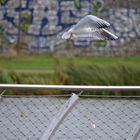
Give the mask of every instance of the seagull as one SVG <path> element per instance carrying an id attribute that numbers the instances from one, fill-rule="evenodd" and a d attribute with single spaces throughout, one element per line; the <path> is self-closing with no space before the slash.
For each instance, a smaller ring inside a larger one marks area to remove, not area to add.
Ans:
<path id="1" fill-rule="evenodd" d="M 78 22 L 78 23 L 73 26 L 67 31 L 62 35 L 62 39 L 67 39 L 65 40 L 72 39 L 84 39 L 88 38 L 88 39 L 90 38 L 92 40 L 114 40 L 118 39 L 118 37 L 106 29 L 111 25 L 106 21 L 101 19 L 93 15 L 88 15 L 84 17 Z"/>

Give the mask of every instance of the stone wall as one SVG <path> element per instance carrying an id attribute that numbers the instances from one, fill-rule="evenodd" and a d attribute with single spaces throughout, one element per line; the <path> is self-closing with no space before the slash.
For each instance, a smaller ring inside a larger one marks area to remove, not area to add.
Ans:
<path id="1" fill-rule="evenodd" d="M 3 31 L 6 39 L 12 44 L 19 41 L 21 44 L 25 44 L 31 49 L 36 50 L 46 50 L 51 49 L 52 51 L 55 47 L 64 42 L 61 38 L 62 33 L 68 28 L 73 25 L 81 19 L 84 16 L 88 14 L 95 14 L 111 23 L 110 31 L 114 33 L 119 37 L 119 41 L 108 41 L 102 45 L 102 43 L 93 43 L 89 41 L 85 40 L 77 40 L 73 42 L 75 46 L 91 46 L 91 44 L 96 47 L 96 44 L 100 47 L 104 47 L 108 48 L 121 46 L 127 44 L 129 48 L 134 46 L 130 44 L 135 44 L 134 47 L 140 49 L 139 45 L 140 31 L 140 4 L 139 0 L 123 0 L 125 1 L 117 0 L 113 0 L 115 1 L 109 0 L 54 0 L 50 2 L 50 0 L 0 0 L 0 24 Z M 136 43 L 131 43 L 132 41 Z"/>
<path id="2" fill-rule="evenodd" d="M 138 0 L 104 0 L 105 2 L 105 7 L 112 8 L 127 8 L 128 10 L 128 6 L 130 8 L 139 8 L 140 6 L 140 1 Z"/>

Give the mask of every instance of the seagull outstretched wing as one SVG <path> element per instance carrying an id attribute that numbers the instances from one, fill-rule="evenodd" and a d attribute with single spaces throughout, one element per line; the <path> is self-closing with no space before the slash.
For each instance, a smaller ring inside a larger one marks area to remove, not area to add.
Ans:
<path id="1" fill-rule="evenodd" d="M 78 38 L 82 39 L 86 39 L 87 38 L 93 40 L 114 40 L 118 39 L 118 37 L 112 33 L 107 30 L 103 28 L 98 30 L 97 30 L 93 32 L 87 33 L 81 33 L 83 34 L 79 33 L 74 33 L 71 37 L 71 39 L 78 39 Z"/>
<path id="2" fill-rule="evenodd" d="M 89 28 L 94 29 L 92 28 L 96 29 L 99 28 L 97 29 L 101 28 L 105 28 L 111 25 L 107 22 L 93 15 L 88 15 L 86 16 L 79 21 L 74 27 L 73 25 L 73 30 L 78 30 L 84 28 Z"/>
<path id="3" fill-rule="evenodd" d="M 63 40 L 64 39 L 68 39 L 89 38 L 93 40 L 109 40 L 107 39 L 114 40 L 116 39 L 119 38 L 112 33 L 106 30 L 105 28 L 109 27 L 110 25 L 109 23 L 95 16 L 91 15 L 88 15 L 83 18 L 75 25 L 62 35 Z"/>

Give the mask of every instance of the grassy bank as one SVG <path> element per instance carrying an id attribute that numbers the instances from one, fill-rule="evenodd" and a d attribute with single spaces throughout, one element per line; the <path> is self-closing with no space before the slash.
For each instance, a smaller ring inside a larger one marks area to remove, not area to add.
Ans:
<path id="1" fill-rule="evenodd" d="M 32 56 L 28 56 L 12 57 L 8 58 L 10 57 L 4 58 L 6 57 L 0 57 L 0 69 L 4 69 L 13 70 L 17 69 L 17 70 L 21 69 L 26 70 L 30 69 L 30 70 L 34 69 L 53 70 L 57 59 L 61 62 L 62 65 L 67 65 L 71 60 L 72 62 L 71 57 L 61 56 L 62 57 L 54 56 L 38 55 L 34 55 Z M 104 64 L 102 65 L 109 63 L 107 64 L 117 63 L 121 63 L 119 62 L 126 63 L 131 63 L 135 64 L 140 65 L 140 57 L 136 56 L 138 57 L 91 57 L 77 56 L 72 58 L 73 60 L 77 64 Z"/>
<path id="2" fill-rule="evenodd" d="M 140 61 L 139 57 L 122 57 L 106 58 L 84 57 L 51 57 L 50 55 L 48 60 L 45 60 L 49 57 L 43 56 L 39 56 L 40 58 L 36 57 L 38 56 L 32 56 L 36 58 L 32 59 L 27 57 L 24 59 L 22 58 L 18 59 L 14 58 L 9 62 L 5 59 L 0 61 L 5 61 L 5 65 L 0 65 L 1 66 L 0 75 L 0 83 L 7 83 L 38 84 L 49 84 L 72 85 L 140 85 Z M 139 95 L 139 93 L 137 92 L 129 93 L 121 92 L 115 91 L 117 92 L 86 92 L 86 94 L 92 94 L 113 95 Z M 10 93 L 11 94 L 15 93 L 20 94 L 18 93 L 35 94 L 50 94 L 50 91 L 26 91 L 18 92 L 20 91 L 15 91 Z M 27 72 L 22 71 L 22 72 L 15 71 L 19 68 L 20 60 L 25 60 L 20 62 L 25 64 L 21 65 L 20 68 L 25 69 L 42 69 L 45 71 L 29 72 L 25 71 Z M 13 67 L 9 70 L 8 70 L 6 62 L 8 63 L 12 62 L 12 64 L 14 60 L 15 66 L 13 63 Z M 51 93 L 56 94 L 62 94 L 64 93 L 69 94 L 64 91 L 51 91 Z M 52 73 L 48 73 L 48 69 L 53 70 L 53 72 Z M 26 60 L 31 59 L 30 63 Z M 37 62 L 35 66 L 35 63 L 37 58 L 38 58 Z M 47 63 L 47 61 L 49 61 L 52 63 Z M 41 63 L 42 61 L 43 65 L 39 63 Z M 29 66 L 27 64 L 28 62 Z M 34 63 L 34 65 L 31 64 Z"/>

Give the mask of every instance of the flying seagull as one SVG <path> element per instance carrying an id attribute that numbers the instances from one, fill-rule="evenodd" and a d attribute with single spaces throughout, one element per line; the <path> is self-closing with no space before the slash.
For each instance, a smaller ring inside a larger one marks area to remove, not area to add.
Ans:
<path id="1" fill-rule="evenodd" d="M 84 17 L 79 21 L 79 22 L 62 35 L 62 39 L 75 39 L 90 38 L 92 40 L 114 40 L 118 39 L 118 37 L 112 33 L 107 30 L 107 28 L 111 25 L 106 21 L 101 19 L 93 15 L 88 15 Z"/>

